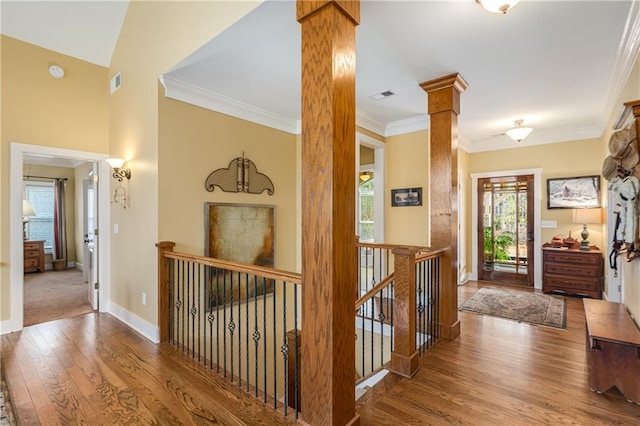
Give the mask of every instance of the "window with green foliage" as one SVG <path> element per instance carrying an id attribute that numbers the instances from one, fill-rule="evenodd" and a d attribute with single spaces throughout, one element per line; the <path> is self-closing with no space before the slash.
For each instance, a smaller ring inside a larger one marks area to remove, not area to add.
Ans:
<path id="1" fill-rule="evenodd" d="M 359 210 L 360 214 L 359 221 L 359 231 L 360 241 L 369 242 L 373 242 L 375 237 L 374 230 L 374 179 L 372 178 L 359 185 Z"/>

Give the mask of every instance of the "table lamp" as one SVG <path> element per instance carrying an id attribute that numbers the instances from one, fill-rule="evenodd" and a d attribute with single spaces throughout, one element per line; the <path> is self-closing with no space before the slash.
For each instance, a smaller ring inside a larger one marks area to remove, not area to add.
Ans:
<path id="1" fill-rule="evenodd" d="M 588 251 L 590 250 L 588 238 L 589 237 L 589 233 L 587 228 L 587 224 L 602 224 L 602 209 L 598 208 L 583 208 L 581 209 L 575 209 L 573 213 L 573 222 L 583 224 L 583 229 L 581 233 L 582 240 L 579 249 L 584 251 Z"/>

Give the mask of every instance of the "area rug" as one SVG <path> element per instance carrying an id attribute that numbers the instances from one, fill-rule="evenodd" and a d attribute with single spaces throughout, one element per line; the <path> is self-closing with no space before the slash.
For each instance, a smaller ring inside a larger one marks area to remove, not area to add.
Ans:
<path id="1" fill-rule="evenodd" d="M 483 287 L 460 306 L 459 310 L 509 319 L 521 322 L 560 328 L 566 328 L 566 300 L 562 297 L 522 291 L 489 287 Z"/>

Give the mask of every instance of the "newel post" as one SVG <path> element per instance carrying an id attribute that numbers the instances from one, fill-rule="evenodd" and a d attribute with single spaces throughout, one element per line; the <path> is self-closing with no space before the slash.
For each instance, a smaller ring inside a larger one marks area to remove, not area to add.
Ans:
<path id="1" fill-rule="evenodd" d="M 158 316 L 159 336 L 160 342 L 164 342 L 168 340 L 169 335 L 168 312 L 169 296 L 168 291 L 169 275 L 168 260 L 163 256 L 167 252 L 173 252 L 176 243 L 168 241 L 163 241 L 156 244 L 158 251 Z"/>
<path id="2" fill-rule="evenodd" d="M 400 247 L 393 249 L 395 278 L 394 283 L 393 313 L 394 317 L 394 349 L 391 355 L 391 362 L 390 371 L 410 379 L 419 370 L 419 359 L 416 347 L 416 257 L 418 247 Z"/>

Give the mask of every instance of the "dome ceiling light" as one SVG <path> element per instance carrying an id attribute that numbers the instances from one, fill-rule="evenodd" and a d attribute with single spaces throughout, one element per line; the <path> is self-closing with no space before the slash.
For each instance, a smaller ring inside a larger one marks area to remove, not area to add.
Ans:
<path id="1" fill-rule="evenodd" d="M 519 119 L 514 121 L 514 127 L 507 131 L 505 133 L 515 141 L 520 142 L 524 139 L 531 133 L 533 129 L 529 127 L 525 127 L 523 123 L 524 121 L 523 119 Z"/>
<path id="2" fill-rule="evenodd" d="M 505 14 L 521 0 L 476 0 L 476 2 L 482 6 L 486 10 L 491 13 L 498 14 Z"/>

